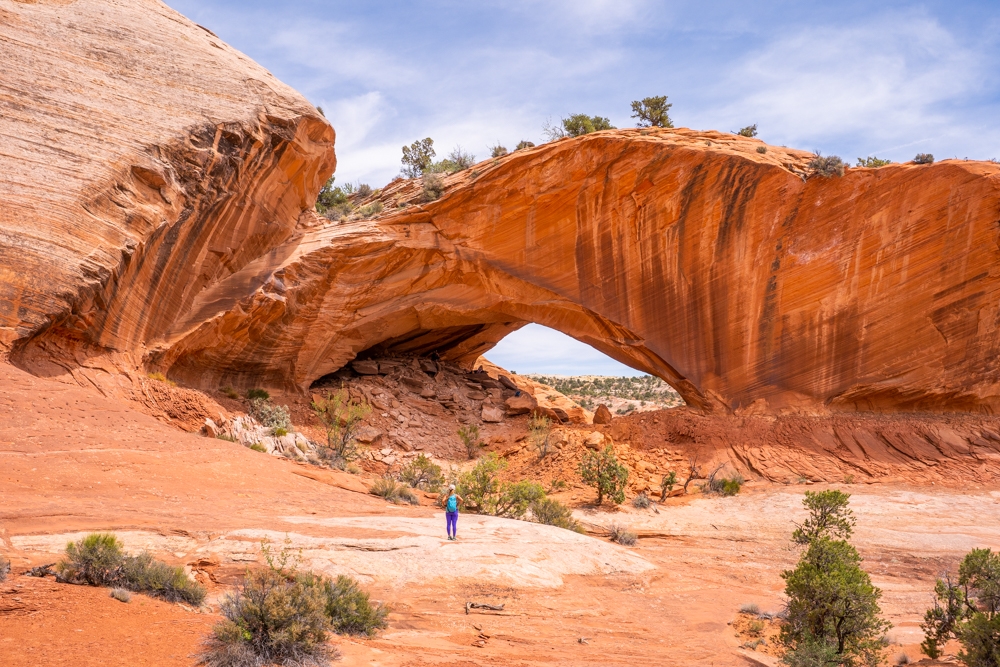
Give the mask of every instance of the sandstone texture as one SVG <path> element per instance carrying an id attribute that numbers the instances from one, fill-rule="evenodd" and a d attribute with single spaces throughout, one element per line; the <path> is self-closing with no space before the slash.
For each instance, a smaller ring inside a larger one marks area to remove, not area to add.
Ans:
<path id="1" fill-rule="evenodd" d="M 271 386 L 301 391 L 360 356 L 433 355 L 469 367 L 500 338 L 531 321 L 553 327 L 671 383 L 695 409 L 724 414 L 826 414 L 830 411 L 967 411 L 993 414 L 1000 405 L 998 368 L 1000 165 L 959 161 L 853 170 L 832 180 L 809 173 L 809 154 L 727 134 L 686 130 L 615 130 L 559 141 L 492 160 L 446 178 L 444 197 L 425 204 L 419 181 L 397 181 L 373 195 L 387 211 L 376 219 L 330 222 L 311 211 L 315 193 L 335 166 L 332 129 L 310 104 L 240 54 L 159 3 L 82 0 L 65 5 L 0 2 L 0 50 L 8 67 L 0 117 L 5 179 L 0 188 L 0 338 L 14 363 L 39 375 L 73 374 L 78 381 L 99 384 L 110 369 L 144 368 L 197 388 Z"/>
<path id="2" fill-rule="evenodd" d="M 0 2 L 0 61 L 4 62 L 0 105 L 0 344 L 36 372 L 57 373 L 83 365 L 95 356 L 118 353 L 139 354 L 189 311 L 197 294 L 294 237 L 303 211 L 311 209 L 320 186 L 335 168 L 333 129 L 305 99 L 246 57 L 157 0 L 77 0 L 73 2 Z"/>

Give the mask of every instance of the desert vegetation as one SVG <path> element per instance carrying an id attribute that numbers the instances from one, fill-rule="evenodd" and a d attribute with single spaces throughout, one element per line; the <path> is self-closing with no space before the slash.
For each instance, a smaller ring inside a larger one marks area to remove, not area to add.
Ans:
<path id="1" fill-rule="evenodd" d="M 753 124 L 742 128 L 736 132 L 736 135 L 751 138 L 756 137 L 758 133 L 756 124 Z"/>
<path id="2" fill-rule="evenodd" d="M 788 600 L 780 637 L 787 651 L 783 659 L 789 667 L 810 667 L 814 665 L 876 665 L 882 661 L 885 647 L 884 633 L 892 626 L 882 618 L 880 606 L 881 590 L 873 585 L 868 574 L 860 566 L 862 558 L 848 540 L 853 532 L 854 518 L 848 506 L 849 494 L 833 490 L 807 494 L 803 502 L 810 515 L 793 533 L 791 541 L 806 548 L 796 567 L 782 573 Z"/>
<path id="3" fill-rule="evenodd" d="M 406 484 L 399 483 L 390 476 L 386 476 L 376 480 L 369 491 L 374 495 L 381 497 L 390 502 L 397 504 L 408 503 L 414 505 L 420 504 L 417 497 Z"/>
<path id="4" fill-rule="evenodd" d="M 590 116 L 580 113 L 576 113 L 564 118 L 557 124 L 546 123 L 543 128 L 543 134 L 551 141 L 567 137 L 577 137 L 603 130 L 615 129 L 608 118 L 597 116 Z"/>
<path id="5" fill-rule="evenodd" d="M 531 379 L 551 387 L 588 409 L 593 410 L 601 403 L 625 402 L 624 409 L 629 405 L 639 408 L 662 408 L 675 407 L 683 404 L 683 400 L 671 386 L 655 376 L 647 375 L 636 377 L 618 377 L 578 376 L 570 377 L 535 375 L 528 375 Z"/>
<path id="6" fill-rule="evenodd" d="M 128 555 L 117 537 L 110 533 L 95 533 L 67 545 L 65 558 L 56 565 L 57 575 L 60 581 L 76 584 L 118 588 L 134 592 L 139 592 L 171 602 L 184 602 L 197 606 L 204 600 L 205 590 L 201 585 L 189 578 L 182 567 L 175 567 L 154 559 L 150 554 L 143 552 L 137 555 Z"/>
<path id="7" fill-rule="evenodd" d="M 932 164 L 935 160 L 934 155 L 927 153 L 921 153 L 916 155 L 913 161 L 916 164 Z"/>
<path id="8" fill-rule="evenodd" d="M 322 458 L 334 467 L 345 469 L 347 465 L 358 457 L 359 453 L 356 437 L 356 433 L 362 422 L 371 412 L 371 407 L 366 401 L 353 401 L 346 389 L 342 388 L 336 391 L 327 391 L 318 399 L 311 403 L 312 410 L 323 427 L 326 434 L 327 444 L 320 452 Z"/>
<path id="9" fill-rule="evenodd" d="M 9 559 L 2 555 L 0 555 L 0 582 L 5 581 L 7 577 L 11 570 L 11 564 Z"/>
<path id="10" fill-rule="evenodd" d="M 609 540 L 625 546 L 634 546 L 638 540 L 636 533 L 626 526 L 617 522 L 613 522 L 608 526 Z"/>
<path id="11" fill-rule="evenodd" d="M 814 157 L 807 165 L 815 174 L 825 178 L 840 177 L 844 175 L 846 166 L 841 158 L 837 156 L 822 156 L 818 151 Z"/>
<path id="12" fill-rule="evenodd" d="M 959 565 L 957 578 L 948 573 L 936 581 L 933 606 L 926 611 L 922 625 L 925 635 L 920 649 L 932 659 L 940 658 L 945 643 L 950 639 L 957 639 L 962 647 L 958 657 L 967 667 L 1000 667 L 1000 555 L 988 549 L 978 548 L 968 553 Z"/>
<path id="13" fill-rule="evenodd" d="M 628 480 L 628 469 L 618 461 L 612 446 L 608 445 L 602 451 L 589 451 L 584 454 L 578 469 L 580 475 L 584 483 L 594 488 L 597 493 L 596 504 L 601 505 L 606 496 L 616 504 L 621 504 L 625 499 L 625 490 Z"/>
<path id="14" fill-rule="evenodd" d="M 653 96 L 631 102 L 632 118 L 637 119 L 637 127 L 654 127 L 673 128 L 673 123 L 669 116 L 669 110 L 672 106 L 667 100 L 667 96 Z"/>
<path id="15" fill-rule="evenodd" d="M 458 435 L 465 449 L 468 458 L 473 459 L 477 457 L 485 445 L 480 436 L 480 427 L 476 424 L 469 424 L 463 426 L 458 429 Z"/>
<path id="16" fill-rule="evenodd" d="M 877 168 L 891 164 L 893 164 L 891 160 L 879 158 L 875 156 L 871 156 L 864 158 L 857 158 L 857 166 L 867 168 Z"/>
<path id="17" fill-rule="evenodd" d="M 400 481 L 412 487 L 431 492 L 438 492 L 443 484 L 444 478 L 442 468 L 422 453 L 402 467 L 399 477 Z"/>
<path id="18" fill-rule="evenodd" d="M 538 454 L 539 459 L 544 458 L 549 452 L 552 427 L 551 420 L 547 417 L 543 415 L 533 415 L 529 418 L 528 425 L 528 441 L 530 445 Z"/>
<path id="19" fill-rule="evenodd" d="M 389 610 L 386 606 L 372 602 L 369 595 L 350 577 L 342 576 L 332 578 L 299 571 L 300 557 L 286 546 L 275 554 L 266 540 L 260 545 L 268 567 L 247 572 L 238 588 L 227 595 L 219 607 L 223 617 L 206 641 L 198 663 L 211 667 L 257 667 L 269 665 L 321 667 L 340 656 L 337 650 L 328 644 L 329 634 L 372 636 L 386 627 Z"/>

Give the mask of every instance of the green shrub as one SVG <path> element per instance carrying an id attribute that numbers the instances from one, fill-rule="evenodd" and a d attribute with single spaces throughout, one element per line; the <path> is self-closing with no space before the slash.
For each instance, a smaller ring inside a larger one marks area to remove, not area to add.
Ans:
<path id="1" fill-rule="evenodd" d="M 331 210 L 348 204 L 348 193 L 342 187 L 334 187 L 335 177 L 331 177 L 325 184 L 318 195 L 315 208 L 321 214 L 325 214 Z"/>
<path id="2" fill-rule="evenodd" d="M 508 154 L 508 149 L 498 143 L 497 145 L 489 147 L 490 153 L 491 158 L 497 158 L 505 156 Z"/>
<path id="3" fill-rule="evenodd" d="M 230 442 L 235 442 L 237 441 L 235 437 L 231 435 L 224 433 L 219 433 L 215 438 L 223 440 Z"/>
<path id="4" fill-rule="evenodd" d="M 528 440 L 531 447 L 537 451 L 540 459 L 545 457 L 549 452 L 551 429 L 551 420 L 547 417 L 543 415 L 533 415 L 529 418 L 528 425 Z"/>
<path id="5" fill-rule="evenodd" d="M 608 118 L 583 114 L 573 114 L 568 117 L 562 119 L 560 126 L 546 126 L 543 131 L 549 139 L 553 140 L 564 137 L 577 137 L 597 131 L 615 129 Z"/>
<path id="6" fill-rule="evenodd" d="M 362 590 L 356 581 L 349 577 L 341 575 L 334 580 L 313 575 L 300 575 L 299 579 L 305 584 L 319 589 L 325 602 L 324 609 L 332 630 L 337 634 L 350 635 L 374 636 L 378 630 L 386 628 L 388 624 L 387 617 L 390 610 L 386 606 L 371 602 L 369 594 Z"/>
<path id="7" fill-rule="evenodd" d="M 497 516 L 516 519 L 523 519 L 531 505 L 537 501 L 545 498 L 545 490 L 541 485 L 535 482 L 526 480 L 517 482 L 506 482 L 501 484 L 496 500 L 492 504 L 488 513 Z"/>
<path id="8" fill-rule="evenodd" d="M 357 209 L 358 215 L 365 219 L 369 219 L 378 215 L 384 210 L 384 204 L 380 201 L 376 201 Z"/>
<path id="9" fill-rule="evenodd" d="M 0 582 L 5 581 L 7 577 L 11 570 L 11 564 L 9 559 L 4 556 L 0 555 Z"/>
<path id="10" fill-rule="evenodd" d="M 597 505 L 602 504 L 604 497 L 608 496 L 616 505 L 625 501 L 624 491 L 628 480 L 628 471 L 626 467 L 618 462 L 612 447 L 608 445 L 605 449 L 599 452 L 588 451 L 584 455 L 579 466 L 579 472 L 583 481 L 597 490 Z"/>
<path id="11" fill-rule="evenodd" d="M 535 145 L 532 141 L 522 140 L 516 145 L 515 151 L 525 150 L 531 148 L 535 147 Z"/>
<path id="12" fill-rule="evenodd" d="M 480 438 L 480 430 L 478 425 L 474 424 L 469 424 L 458 429 L 458 435 L 464 446 L 469 459 L 475 458 L 486 444 Z"/>
<path id="13" fill-rule="evenodd" d="M 435 173 L 427 173 L 423 175 L 422 184 L 421 201 L 427 203 L 439 199 L 445 190 L 444 182 L 441 176 Z"/>
<path id="14" fill-rule="evenodd" d="M 539 523 L 558 527 L 580 533 L 584 532 L 582 526 L 572 518 L 572 510 L 554 499 L 545 497 L 535 500 L 530 504 L 529 509 L 534 520 Z"/>
<path id="15" fill-rule="evenodd" d="M 507 462 L 498 458 L 495 453 L 489 453 L 478 461 L 476 465 L 472 470 L 462 474 L 458 481 L 457 490 L 467 506 L 474 511 L 484 514 L 492 514 L 496 506 L 496 502 L 500 489 L 499 473 L 506 468 Z"/>
<path id="16" fill-rule="evenodd" d="M 610 540 L 624 546 L 634 546 L 637 542 L 638 538 L 635 532 L 628 528 L 618 523 L 613 523 L 608 526 Z"/>
<path id="17" fill-rule="evenodd" d="M 820 492 L 805 492 L 804 506 L 809 512 L 809 517 L 802 524 L 797 526 L 792 535 L 793 541 L 798 544 L 807 544 L 821 537 L 846 540 L 851 537 L 856 520 L 848 506 L 850 495 L 837 490 L 829 490 Z"/>
<path id="18" fill-rule="evenodd" d="M 364 199 L 372 195 L 373 191 L 370 185 L 363 183 L 358 183 L 354 190 L 354 197 L 357 199 Z"/>
<path id="19" fill-rule="evenodd" d="M 219 607 L 224 619 L 216 625 L 200 656 L 200 663 L 210 667 L 256 667 L 266 665 L 326 665 L 336 654 L 327 644 L 330 621 L 326 611 L 327 600 L 322 587 L 294 579 L 271 569 L 248 572 L 238 591 L 228 595 Z"/>
<path id="20" fill-rule="evenodd" d="M 70 542 L 66 549 L 66 559 L 57 563 L 57 570 L 62 578 L 73 583 L 97 586 L 112 586 L 122 579 L 121 571 L 125 558 L 122 544 L 113 533 L 93 533 L 78 542 Z"/>
<path id="21" fill-rule="evenodd" d="M 646 509 L 650 507 L 651 501 L 648 495 L 644 492 L 640 492 L 638 495 L 633 498 L 632 503 L 633 507 L 640 509 Z"/>
<path id="22" fill-rule="evenodd" d="M 714 474 L 710 476 L 707 486 L 710 492 L 726 496 L 733 496 L 738 494 L 745 481 L 742 475 L 737 472 L 733 476 L 728 478 L 718 477 Z"/>
<path id="23" fill-rule="evenodd" d="M 310 403 L 314 413 L 323 426 L 327 436 L 327 446 L 320 451 L 321 456 L 333 465 L 342 469 L 359 456 L 356 438 L 356 432 L 361 423 L 371 412 L 371 406 L 366 402 L 355 402 L 351 401 L 348 391 L 343 388 L 335 392 L 326 392 L 319 400 Z"/>
<path id="24" fill-rule="evenodd" d="M 757 125 L 753 124 L 742 128 L 736 133 L 739 136 L 747 137 L 752 138 L 757 136 Z"/>
<path id="25" fill-rule="evenodd" d="M 173 602 L 183 601 L 198 606 L 204 601 L 205 591 L 197 582 L 190 581 L 182 567 L 173 567 L 154 559 L 146 552 L 134 556 L 126 555 L 120 542 L 114 534 L 98 533 L 89 535 L 77 543 L 69 543 L 66 550 L 66 558 L 57 564 L 59 578 L 70 583 L 119 587 L 136 592 L 141 592 Z"/>
<path id="26" fill-rule="evenodd" d="M 136 556 L 125 557 L 122 567 L 122 586 L 130 590 L 145 593 L 172 602 L 185 602 L 199 607 L 204 600 L 206 592 L 202 586 L 189 578 L 183 568 L 178 566 L 170 566 L 154 559 L 150 554 L 143 552 Z"/>
<path id="27" fill-rule="evenodd" d="M 172 387 L 176 386 L 176 383 L 174 381 L 170 380 L 161 372 L 148 373 L 148 377 L 153 380 L 164 383 Z"/>
<path id="28" fill-rule="evenodd" d="M 661 493 L 660 501 L 664 502 L 669 494 L 673 489 L 673 488 L 678 482 L 675 471 L 670 471 L 668 475 L 663 476 L 660 483 Z"/>
<path id="29" fill-rule="evenodd" d="M 433 140 L 429 137 L 422 140 L 415 141 L 409 147 L 405 146 L 402 149 L 403 156 L 401 161 L 403 166 L 402 173 L 406 178 L 415 178 L 420 176 L 430 169 L 436 152 L 433 147 Z"/>
<path id="30" fill-rule="evenodd" d="M 246 391 L 246 400 L 254 400 L 256 399 L 265 400 L 265 401 L 270 399 L 270 395 L 266 390 L 258 388 L 253 388 Z"/>
<path id="31" fill-rule="evenodd" d="M 933 155 L 928 153 L 920 153 L 922 154 L 917 154 L 913 161 L 916 164 L 932 164 L 935 160 Z"/>
<path id="32" fill-rule="evenodd" d="M 766 625 L 763 621 L 759 620 L 752 620 L 748 625 L 747 630 L 748 634 L 752 637 L 759 637 L 765 631 Z"/>
<path id="33" fill-rule="evenodd" d="M 288 432 L 292 427 L 290 415 L 287 406 L 280 406 L 272 404 L 269 399 L 261 398 L 254 398 L 249 400 L 249 407 L 248 412 L 253 417 L 263 426 L 273 429 L 281 428 Z"/>
<path id="34" fill-rule="evenodd" d="M 390 502 L 396 502 L 399 498 L 401 486 L 396 481 L 389 477 L 383 477 L 375 481 L 370 488 L 370 493 L 380 497 Z"/>
<path id="35" fill-rule="evenodd" d="M 288 434 L 289 431 L 283 427 L 274 427 L 272 430 L 272 435 L 276 437 L 283 437 Z"/>
<path id="36" fill-rule="evenodd" d="M 922 625 L 925 635 L 921 648 L 928 656 L 936 659 L 941 655 L 940 647 L 951 638 L 957 638 L 962 646 L 958 658 L 970 667 L 1000 667 L 1000 556 L 989 549 L 973 549 L 960 563 L 957 583 L 953 582 L 950 575 L 936 581 L 934 606 L 926 612 Z"/>
<path id="37" fill-rule="evenodd" d="M 435 463 L 424 454 L 420 454 L 403 467 L 400 473 L 400 480 L 414 488 L 420 488 L 432 492 L 437 492 L 440 488 L 444 479 L 441 467 Z"/>
<path id="38" fill-rule="evenodd" d="M 824 157 L 817 152 L 816 156 L 808 163 L 808 167 L 813 170 L 816 174 L 825 178 L 829 178 L 835 176 L 840 177 L 844 175 L 845 169 L 845 165 L 840 157 L 836 156 L 830 156 Z"/>
<path id="39" fill-rule="evenodd" d="M 230 386 L 227 386 L 220 389 L 221 393 L 231 399 L 240 399 L 240 394 Z"/>
<path id="40" fill-rule="evenodd" d="M 871 583 L 869 575 L 860 567 L 861 559 L 854 547 L 844 539 L 834 539 L 830 536 L 849 536 L 853 526 L 853 518 L 847 506 L 847 495 L 836 491 L 807 493 L 803 503 L 810 511 L 810 518 L 793 532 L 793 541 L 807 546 L 795 569 L 783 572 L 782 577 L 786 582 L 785 593 L 788 599 L 785 622 L 781 630 L 781 641 L 787 649 L 784 661 L 790 666 L 805 667 L 812 665 L 874 665 L 881 661 L 885 646 L 884 634 L 892 626 L 882 618 L 879 603 L 881 591 Z"/>
<path id="41" fill-rule="evenodd" d="M 857 166 L 867 168 L 877 168 L 891 164 L 892 164 L 892 161 L 887 159 L 883 159 L 873 156 L 863 158 L 857 158 Z"/>
<path id="42" fill-rule="evenodd" d="M 657 127 L 672 128 L 673 124 L 668 113 L 673 104 L 667 103 L 667 96 L 656 96 L 645 98 L 639 101 L 631 101 L 632 113 L 631 118 L 638 118 L 637 127 Z"/>
<path id="43" fill-rule="evenodd" d="M 756 150 L 759 154 L 763 154 L 767 153 L 767 146 L 761 145 L 756 148 Z"/>
<path id="44" fill-rule="evenodd" d="M 111 589 L 110 593 L 110 597 L 124 603 L 129 603 L 131 599 L 131 594 L 126 588 L 116 587 Z"/>
<path id="45" fill-rule="evenodd" d="M 268 453 L 266 446 L 259 442 L 251 444 L 249 448 L 254 451 L 262 453 Z"/>

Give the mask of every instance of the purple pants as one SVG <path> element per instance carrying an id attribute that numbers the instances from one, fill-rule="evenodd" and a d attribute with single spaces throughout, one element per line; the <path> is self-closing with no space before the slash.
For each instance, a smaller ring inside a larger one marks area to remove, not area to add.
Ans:
<path id="1" fill-rule="evenodd" d="M 457 536 L 457 527 L 458 511 L 454 512 L 446 512 L 446 527 L 449 537 Z"/>

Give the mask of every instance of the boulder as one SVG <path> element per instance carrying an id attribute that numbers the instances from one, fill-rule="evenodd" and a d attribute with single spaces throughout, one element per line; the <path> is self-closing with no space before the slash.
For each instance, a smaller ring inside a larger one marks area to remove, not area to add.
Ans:
<path id="1" fill-rule="evenodd" d="M 570 419 L 569 415 L 566 411 L 561 408 L 557 407 L 552 407 L 551 409 L 557 418 L 560 423 L 569 423 Z"/>
<path id="2" fill-rule="evenodd" d="M 612 414 L 605 404 L 600 404 L 594 413 L 593 422 L 596 425 L 601 425 L 610 424 L 612 421 Z"/>
<path id="3" fill-rule="evenodd" d="M 479 401 L 486 400 L 487 396 L 484 392 L 472 390 L 467 392 L 466 396 L 471 400 Z"/>
<path id="4" fill-rule="evenodd" d="M 488 405 L 483 405 L 481 416 L 483 422 L 492 423 L 499 423 L 503 421 L 504 415 L 504 410 L 498 406 Z"/>
<path id="5" fill-rule="evenodd" d="M 507 398 L 504 404 L 507 414 L 511 416 L 526 414 L 530 413 L 538 404 L 534 397 L 525 393 L 523 393 L 518 396 Z"/>
<path id="6" fill-rule="evenodd" d="M 400 382 L 408 389 L 416 393 L 422 392 L 424 388 L 424 384 L 421 380 L 409 376 L 401 378 Z"/>
<path id="7" fill-rule="evenodd" d="M 355 438 L 359 443 L 367 445 L 376 444 L 381 440 L 383 435 L 380 430 L 371 426 L 363 426 L 356 431 Z"/>
<path id="8" fill-rule="evenodd" d="M 551 408 L 539 405 L 531 410 L 531 415 L 538 417 L 544 417 L 550 420 L 550 422 L 557 423 L 562 423 L 557 413 Z"/>
<path id="9" fill-rule="evenodd" d="M 505 388 L 511 390 L 518 391 L 519 389 L 517 385 L 511 380 L 507 376 L 499 375 L 498 382 Z"/>
<path id="10" fill-rule="evenodd" d="M 206 436 L 212 438 L 216 438 L 222 432 L 212 419 L 206 417 L 205 423 L 202 429 Z"/>
<path id="11" fill-rule="evenodd" d="M 419 362 L 420 367 L 422 371 L 430 375 L 436 375 L 439 371 L 439 366 L 437 362 L 432 359 L 426 358 L 422 358 Z"/>
<path id="12" fill-rule="evenodd" d="M 594 450 L 600 450 L 605 444 L 606 439 L 604 434 L 595 431 L 589 434 L 584 441 L 584 445 L 588 448 Z"/>
<path id="13" fill-rule="evenodd" d="M 351 364 L 352 369 L 360 375 L 379 375 L 379 366 L 377 362 L 372 360 L 354 360 Z"/>

